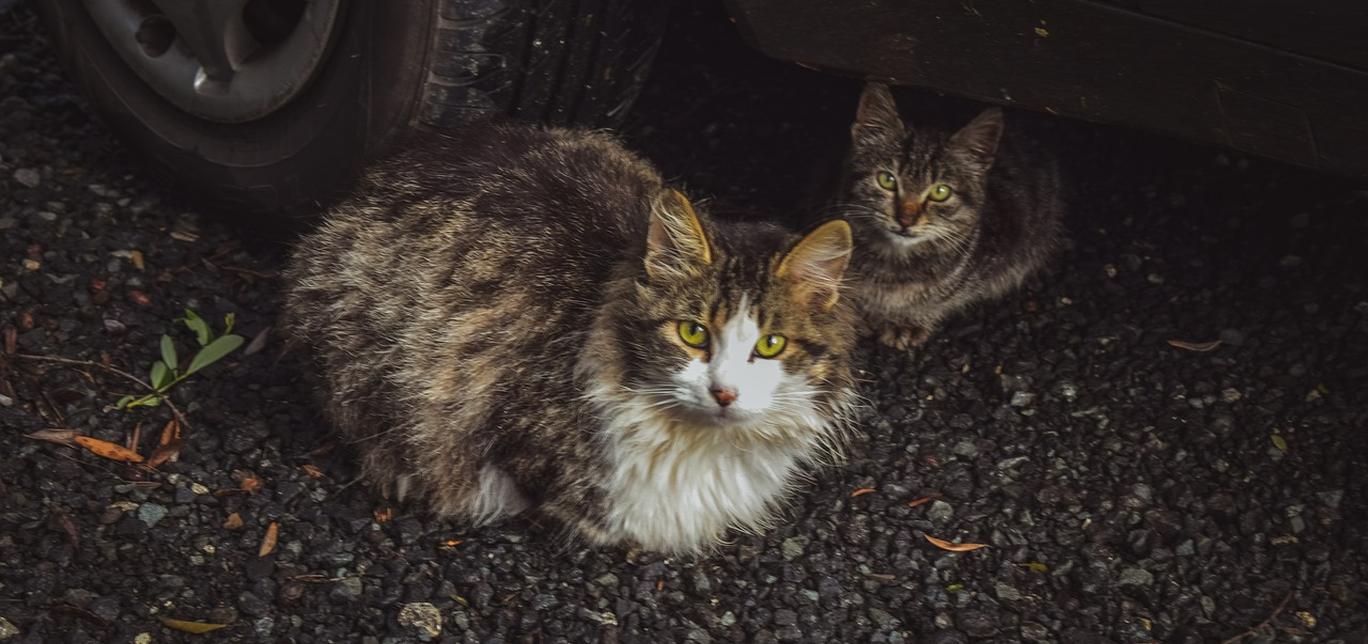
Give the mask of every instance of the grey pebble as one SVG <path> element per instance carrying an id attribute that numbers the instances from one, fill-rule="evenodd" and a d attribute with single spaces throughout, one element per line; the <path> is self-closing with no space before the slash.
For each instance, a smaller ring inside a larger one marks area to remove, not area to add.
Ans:
<path id="1" fill-rule="evenodd" d="M 1120 585 L 1147 586 L 1152 584 L 1154 580 L 1153 574 L 1142 568 L 1133 567 L 1122 570 L 1118 580 Z"/>
<path id="2" fill-rule="evenodd" d="M 781 547 L 781 551 L 785 560 L 791 561 L 803 555 L 809 539 L 805 537 L 794 537 L 783 540 Z"/>
<path id="3" fill-rule="evenodd" d="M 953 507 L 948 503 L 942 500 L 936 500 L 931 505 L 926 515 L 933 521 L 937 523 L 946 523 L 953 517 L 954 513 Z"/>
<path id="4" fill-rule="evenodd" d="M 141 504 L 137 511 L 138 518 L 149 528 L 153 527 L 166 516 L 168 512 L 167 508 L 159 504 L 149 502 Z"/>
<path id="5" fill-rule="evenodd" d="M 41 175 L 37 170 L 30 168 L 19 168 L 13 174 L 13 178 L 22 185 L 28 188 L 37 188 L 41 183 Z"/>

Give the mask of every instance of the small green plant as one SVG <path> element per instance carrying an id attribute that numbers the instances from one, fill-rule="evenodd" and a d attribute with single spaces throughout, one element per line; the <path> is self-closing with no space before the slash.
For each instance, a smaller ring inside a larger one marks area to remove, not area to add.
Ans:
<path id="1" fill-rule="evenodd" d="M 115 409 L 130 409 L 138 407 L 154 407 L 160 405 L 170 389 L 191 375 L 227 356 L 243 344 L 245 338 L 231 333 L 235 320 L 234 313 L 225 315 L 223 335 L 216 336 L 208 324 L 194 311 L 187 308 L 184 317 L 177 319 L 193 332 L 200 348 L 183 368 L 178 357 L 174 341 L 169 335 L 162 335 L 160 345 L 161 359 L 154 362 L 150 369 L 148 382 L 155 391 L 142 396 L 124 396 L 115 405 Z"/>

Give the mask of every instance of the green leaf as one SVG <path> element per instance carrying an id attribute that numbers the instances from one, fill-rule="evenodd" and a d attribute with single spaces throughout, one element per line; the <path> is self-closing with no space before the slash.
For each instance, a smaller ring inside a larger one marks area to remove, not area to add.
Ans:
<path id="1" fill-rule="evenodd" d="M 152 365 L 150 375 L 150 381 L 153 387 L 160 390 L 171 380 L 171 375 L 165 363 L 159 360 Z"/>
<path id="2" fill-rule="evenodd" d="M 136 397 L 131 395 L 126 395 L 121 398 L 117 401 L 115 405 L 115 409 L 122 410 L 128 407 L 129 403 L 137 399 Z"/>
<path id="3" fill-rule="evenodd" d="M 192 374 L 221 359 L 242 345 L 244 341 L 243 337 L 235 335 L 225 335 L 215 340 L 203 348 L 195 355 L 186 371 L 187 375 Z"/>
<path id="4" fill-rule="evenodd" d="M 1026 564 L 1026 567 L 1031 571 L 1037 573 L 1045 573 L 1049 572 L 1049 568 L 1046 564 L 1037 562 L 1031 562 Z"/>
<path id="5" fill-rule="evenodd" d="M 208 345 L 212 339 L 212 332 L 207 324 L 194 310 L 186 308 L 186 316 L 182 319 L 187 327 L 195 333 L 197 338 L 198 343 L 202 346 Z"/>
<path id="6" fill-rule="evenodd" d="M 1274 446 L 1281 452 L 1287 452 L 1288 448 L 1288 444 L 1284 438 L 1278 434 L 1271 434 L 1271 440 Z"/>
<path id="7" fill-rule="evenodd" d="M 161 400 L 160 396 L 152 396 L 140 399 L 136 399 L 128 404 L 125 408 L 130 409 L 138 407 L 156 407 L 161 404 Z"/>
<path id="8" fill-rule="evenodd" d="M 231 312 L 225 314 L 224 321 L 225 327 L 223 333 L 226 335 L 232 332 L 235 322 L 235 313 Z"/>
<path id="9" fill-rule="evenodd" d="M 945 588 L 947 592 L 954 593 L 962 592 L 964 589 L 964 584 L 957 582 L 949 584 Z"/>
<path id="10" fill-rule="evenodd" d="M 172 339 L 167 335 L 162 335 L 160 346 L 162 360 L 170 370 L 175 371 L 178 367 L 178 356 Z"/>

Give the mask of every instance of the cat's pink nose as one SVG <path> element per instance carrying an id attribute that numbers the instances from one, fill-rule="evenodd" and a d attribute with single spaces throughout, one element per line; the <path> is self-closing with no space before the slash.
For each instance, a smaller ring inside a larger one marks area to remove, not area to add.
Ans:
<path id="1" fill-rule="evenodd" d="M 710 391 L 712 395 L 719 405 L 725 407 L 729 405 L 737 399 L 738 394 L 735 388 L 715 388 Z"/>
<path id="2" fill-rule="evenodd" d="M 910 227 L 914 225 L 920 217 L 921 213 L 921 204 L 915 200 L 910 199 L 902 202 L 897 218 L 899 224 L 905 227 Z"/>

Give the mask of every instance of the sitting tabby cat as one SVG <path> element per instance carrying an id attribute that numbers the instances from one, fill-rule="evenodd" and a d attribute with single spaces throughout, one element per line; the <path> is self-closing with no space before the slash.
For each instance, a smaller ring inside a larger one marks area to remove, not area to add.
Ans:
<path id="1" fill-rule="evenodd" d="M 852 246 L 848 223 L 829 221 L 800 239 L 769 225 L 720 223 L 698 214 L 682 194 L 666 188 L 656 170 L 602 133 L 510 127 L 477 129 L 423 143 L 370 171 L 357 194 L 328 213 L 319 230 L 300 241 L 288 274 L 287 323 L 296 341 L 310 346 L 325 381 L 325 412 L 362 454 L 364 475 L 387 494 L 425 500 L 436 513 L 480 524 L 530 509 L 560 521 L 570 532 L 596 544 L 625 543 L 654 550 L 692 554 L 718 542 L 728 528 L 759 530 L 808 467 L 835 455 L 855 396 L 850 361 L 855 331 L 852 309 L 838 289 Z"/>
<path id="2" fill-rule="evenodd" d="M 872 331 L 885 344 L 903 350 L 925 341 L 945 317 L 972 303 L 1004 294 L 1041 266 L 1061 244 L 1063 203 L 1058 169 L 1050 156 L 1023 147 L 1021 140 L 1008 137 L 1000 147 L 1005 123 L 1002 111 L 990 108 L 954 134 L 907 126 L 899 116 L 892 96 L 884 84 L 867 84 L 859 103 L 837 209 L 849 215 L 857 248 L 851 266 L 853 293 Z"/>

